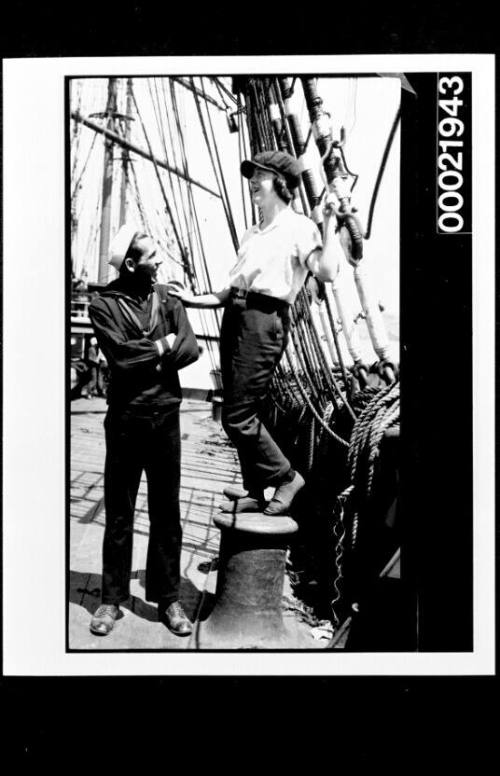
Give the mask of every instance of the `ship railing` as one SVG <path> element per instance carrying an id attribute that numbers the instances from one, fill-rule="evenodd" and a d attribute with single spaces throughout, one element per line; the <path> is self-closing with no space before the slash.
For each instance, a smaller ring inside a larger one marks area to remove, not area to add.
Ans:
<path id="1" fill-rule="evenodd" d="M 71 318 L 83 318 L 88 319 L 88 310 L 90 302 L 90 295 L 86 293 L 78 292 L 72 294 L 70 310 L 71 310 Z"/>

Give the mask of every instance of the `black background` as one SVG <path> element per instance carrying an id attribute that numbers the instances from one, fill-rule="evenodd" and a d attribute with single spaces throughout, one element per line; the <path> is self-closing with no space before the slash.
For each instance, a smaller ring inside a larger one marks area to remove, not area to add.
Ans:
<path id="1" fill-rule="evenodd" d="M 472 649 L 472 240 L 470 235 L 438 233 L 436 221 L 436 159 L 437 73 L 413 74 L 408 76 L 417 97 L 403 90 L 401 150 L 402 177 L 401 222 L 401 391 L 402 395 L 401 436 L 403 443 L 402 472 L 402 511 L 408 530 L 407 558 L 416 581 L 418 620 L 417 646 L 420 651 L 460 651 Z"/>
<path id="2" fill-rule="evenodd" d="M 3 718 L 2 753 L 16 764 L 73 767 L 79 761 L 89 770 L 103 771 L 106 763 L 138 758 L 143 767 L 238 768 L 281 769 L 305 754 L 309 768 L 329 769 L 356 762 L 372 767 L 376 761 L 394 772 L 405 772 L 409 763 L 450 765 L 453 760 L 472 757 L 478 770 L 496 738 L 496 680 L 477 678 L 182 677 L 154 678 L 6 678 L 0 681 L 0 700 Z M 428 75 L 410 78 L 419 98 L 403 108 L 415 120 L 403 122 L 402 147 L 405 169 L 415 171 L 413 196 L 409 179 L 405 185 L 408 201 L 402 203 L 401 299 L 402 377 L 404 382 L 402 426 L 405 435 L 416 434 L 417 444 L 403 453 L 404 496 L 409 517 L 408 539 L 419 549 L 407 558 L 418 583 L 419 646 L 429 651 L 470 648 L 470 469 L 470 262 L 457 260 L 445 235 L 439 244 L 430 233 L 435 213 L 435 131 L 425 106 L 433 97 Z M 12 2 L 1 11 L 0 50 L 3 57 L 244 54 L 495 53 L 497 31 L 489 9 L 478 3 L 437 3 L 428 8 L 416 2 L 387 6 L 252 6 L 204 7 L 126 1 L 74 4 Z M 468 256 L 468 246 L 464 242 L 459 255 Z"/>

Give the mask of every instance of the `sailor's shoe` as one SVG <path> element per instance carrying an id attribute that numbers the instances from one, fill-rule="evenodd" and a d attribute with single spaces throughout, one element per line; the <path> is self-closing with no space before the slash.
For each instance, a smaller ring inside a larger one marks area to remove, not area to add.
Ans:
<path id="1" fill-rule="evenodd" d="M 96 635 L 108 635 L 113 628 L 116 620 L 119 615 L 120 611 L 118 606 L 113 604 L 101 604 L 95 612 L 91 620 L 90 627 L 90 631 Z"/>
<path id="2" fill-rule="evenodd" d="M 286 482 L 282 484 L 277 488 L 273 497 L 264 510 L 263 514 L 275 516 L 287 514 L 296 495 L 305 484 L 303 477 L 296 471 L 295 476 L 290 482 Z"/>
<path id="3" fill-rule="evenodd" d="M 180 636 L 189 636 L 192 632 L 192 624 L 184 611 L 182 606 L 178 600 L 169 605 L 166 609 L 159 608 L 159 619 L 173 634 Z"/>

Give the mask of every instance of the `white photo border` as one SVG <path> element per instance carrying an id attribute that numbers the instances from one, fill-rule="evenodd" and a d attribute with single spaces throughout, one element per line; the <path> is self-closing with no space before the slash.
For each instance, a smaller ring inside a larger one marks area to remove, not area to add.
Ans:
<path id="1" fill-rule="evenodd" d="M 7 676 L 148 676 L 187 675 L 417 676 L 490 675 L 495 672 L 494 461 L 495 202 L 494 181 L 494 87 L 495 57 L 488 54 L 202 57 L 144 57 L 3 59 L 3 234 L 4 344 L 3 674 Z M 473 161 L 473 465 L 474 527 L 473 531 L 474 649 L 469 653 L 432 653 L 356 654 L 321 651 L 312 653 L 92 652 L 66 653 L 66 496 L 64 480 L 66 464 L 65 405 L 65 77 L 70 76 L 223 74 L 254 73 L 358 73 L 465 72 L 472 72 Z"/>

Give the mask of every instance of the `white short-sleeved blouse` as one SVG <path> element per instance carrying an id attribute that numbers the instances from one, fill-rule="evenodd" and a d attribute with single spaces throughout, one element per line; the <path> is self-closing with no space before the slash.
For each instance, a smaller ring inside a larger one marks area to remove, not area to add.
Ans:
<path id="1" fill-rule="evenodd" d="M 246 231 L 242 239 L 236 264 L 230 271 L 227 286 L 255 292 L 274 297 L 292 304 L 305 280 L 308 270 L 307 261 L 313 251 L 322 247 L 321 235 L 316 225 L 310 218 L 287 207 L 281 211 L 272 223 L 262 230 L 258 224 Z"/>

